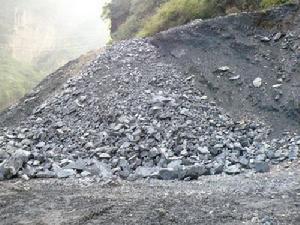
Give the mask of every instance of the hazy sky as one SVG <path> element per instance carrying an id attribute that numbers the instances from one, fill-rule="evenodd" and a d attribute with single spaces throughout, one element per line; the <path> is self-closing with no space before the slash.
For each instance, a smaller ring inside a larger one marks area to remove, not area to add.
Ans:
<path id="1" fill-rule="evenodd" d="M 47 59 L 44 57 L 56 57 L 57 52 L 65 52 L 57 56 L 63 56 L 67 61 L 91 50 L 98 49 L 104 46 L 110 40 L 109 22 L 102 19 L 101 17 L 103 5 L 108 1 L 106 0 L 17 0 L 6 0 L 9 1 L 14 1 L 15 13 L 15 21 L 21 21 L 14 24 L 14 31 L 10 38 L 9 44 L 13 57 L 21 61 L 28 63 L 35 63 L 40 58 Z M 63 59 L 60 64 L 66 63 Z M 59 58 L 57 61 L 61 61 Z"/>

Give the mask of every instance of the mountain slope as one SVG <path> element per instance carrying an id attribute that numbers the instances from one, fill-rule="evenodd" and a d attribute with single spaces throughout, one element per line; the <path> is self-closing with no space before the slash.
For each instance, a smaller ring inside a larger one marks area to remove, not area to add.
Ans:
<path id="1" fill-rule="evenodd" d="M 39 82 L 42 77 L 42 73 L 36 69 L 29 65 L 20 62 L 10 57 L 8 54 L 0 53 L 0 111 L 6 107 L 17 99 L 22 97 L 35 86 Z"/>

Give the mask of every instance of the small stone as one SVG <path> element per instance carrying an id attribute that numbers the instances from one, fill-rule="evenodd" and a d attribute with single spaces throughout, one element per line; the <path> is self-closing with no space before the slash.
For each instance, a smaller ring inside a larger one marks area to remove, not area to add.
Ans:
<path id="1" fill-rule="evenodd" d="M 264 162 L 256 162 L 254 166 L 255 171 L 258 173 L 265 173 L 270 171 L 270 167 L 269 167 L 268 163 Z"/>
<path id="2" fill-rule="evenodd" d="M 23 134 L 18 134 L 17 138 L 22 140 L 26 138 L 27 137 Z"/>
<path id="3" fill-rule="evenodd" d="M 176 170 L 172 168 L 161 168 L 158 173 L 158 178 L 164 180 L 173 180 L 178 179 L 178 170 Z"/>
<path id="4" fill-rule="evenodd" d="M 216 70 L 219 72 L 226 72 L 230 70 L 230 67 L 226 66 L 221 66 L 223 67 L 220 67 Z"/>
<path id="5" fill-rule="evenodd" d="M 276 84 L 271 87 L 275 88 L 278 88 L 282 86 L 282 84 Z"/>
<path id="6" fill-rule="evenodd" d="M 38 160 L 34 160 L 32 165 L 35 166 L 39 166 L 41 162 Z"/>
<path id="7" fill-rule="evenodd" d="M 21 141 L 21 144 L 24 146 L 30 146 L 32 143 L 32 141 L 28 139 L 25 139 Z"/>
<path id="8" fill-rule="evenodd" d="M 88 150 L 94 148 L 94 144 L 91 142 L 89 142 L 85 144 L 84 148 Z"/>
<path id="9" fill-rule="evenodd" d="M 98 155 L 100 159 L 110 159 L 111 158 L 110 154 L 106 153 L 102 153 Z"/>
<path id="10" fill-rule="evenodd" d="M 229 78 L 229 80 L 233 80 L 232 81 L 240 79 L 240 75 L 235 75 L 237 76 L 233 76 Z"/>
<path id="11" fill-rule="evenodd" d="M 249 160 L 247 158 L 243 157 L 241 158 L 240 159 L 240 164 L 245 167 L 248 167 L 249 163 Z"/>
<path id="12" fill-rule="evenodd" d="M 30 178 L 25 174 L 24 174 L 20 177 L 26 181 L 30 180 Z"/>
<path id="13" fill-rule="evenodd" d="M 210 168 L 210 174 L 214 175 L 215 174 L 221 174 L 223 171 L 224 167 L 224 163 L 220 162 L 214 162 L 212 166 L 212 168 Z"/>
<path id="14" fill-rule="evenodd" d="M 81 174 L 82 177 L 86 177 L 91 175 L 91 173 L 87 171 L 83 171 Z"/>
<path id="15" fill-rule="evenodd" d="M 210 154 L 210 152 L 208 148 L 209 147 L 198 147 L 198 149 L 196 149 L 200 152 L 198 153 L 205 154 Z"/>
<path id="16" fill-rule="evenodd" d="M 274 41 L 278 41 L 285 35 L 283 33 L 279 32 L 275 34 L 273 38 Z"/>
<path id="17" fill-rule="evenodd" d="M 257 77 L 253 82 L 254 87 L 258 88 L 262 86 L 262 79 L 259 77 Z"/>
<path id="18" fill-rule="evenodd" d="M 86 170 L 86 164 L 84 160 L 80 159 L 78 159 L 78 160 L 74 162 L 70 162 L 67 166 L 64 167 L 64 169 L 70 169 L 79 170 L 81 171 Z"/>
<path id="19" fill-rule="evenodd" d="M 261 38 L 261 42 L 270 42 L 272 40 L 268 37 L 266 36 Z"/>
<path id="20" fill-rule="evenodd" d="M 262 162 L 266 160 L 266 155 L 264 154 L 260 154 L 256 156 L 255 160 L 259 162 Z"/>
<path id="21" fill-rule="evenodd" d="M 3 161 L 11 156 L 6 152 L 5 151 L 0 149 L 0 164 L 2 160 Z"/>
<path id="22" fill-rule="evenodd" d="M 193 165 L 191 166 L 184 166 L 182 170 L 179 170 L 179 176 L 178 178 L 182 180 L 186 178 L 194 179 L 198 179 L 199 176 L 201 176 L 207 172 L 205 166 L 201 165 Z"/>
<path id="23" fill-rule="evenodd" d="M 149 153 L 149 155 L 152 159 L 153 158 L 159 155 L 160 153 L 160 151 L 156 148 L 154 147 L 153 149 L 152 147 Z"/>
<path id="24" fill-rule="evenodd" d="M 56 171 L 56 174 L 58 178 L 68 178 L 75 175 L 77 173 L 72 169 L 60 169 Z"/>
<path id="25" fill-rule="evenodd" d="M 93 167 L 90 169 L 88 171 L 95 175 L 97 175 L 101 177 L 102 178 L 106 179 L 110 179 L 112 176 L 113 175 L 110 165 L 107 164 L 102 162 L 95 162 Z"/>
<path id="26" fill-rule="evenodd" d="M 178 160 L 180 159 L 176 160 L 175 160 L 169 163 L 167 167 L 170 168 L 177 170 L 181 169 L 182 167 L 182 160 Z"/>
<path id="27" fill-rule="evenodd" d="M 36 146 L 37 148 L 41 148 L 45 147 L 46 143 L 44 142 L 39 142 Z"/>
<path id="28" fill-rule="evenodd" d="M 239 174 L 241 171 L 240 166 L 239 164 L 235 164 L 235 165 L 228 166 L 225 170 L 224 169 L 225 173 L 232 175 L 235 174 Z"/>
<path id="29" fill-rule="evenodd" d="M 181 151 L 180 154 L 182 156 L 188 156 L 188 151 L 185 149 Z"/>
<path id="30" fill-rule="evenodd" d="M 150 177 L 154 174 L 157 173 L 158 169 L 159 168 L 151 167 L 143 167 L 141 166 L 137 168 L 135 172 L 135 175 L 139 178 L 145 178 Z"/>
<path id="31" fill-rule="evenodd" d="M 41 171 L 36 174 L 36 178 L 47 178 L 45 179 L 50 178 L 55 178 L 56 176 L 55 172 L 50 171 L 48 170 L 44 170 L 46 171 Z"/>

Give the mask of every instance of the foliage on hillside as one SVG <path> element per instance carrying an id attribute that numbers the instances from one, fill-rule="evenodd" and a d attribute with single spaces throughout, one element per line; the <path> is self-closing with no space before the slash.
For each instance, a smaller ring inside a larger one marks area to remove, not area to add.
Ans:
<path id="1" fill-rule="evenodd" d="M 2 51 L 0 54 L 0 110 L 6 107 L 10 103 L 21 97 L 26 93 L 40 81 L 42 74 L 37 70 L 31 66 L 25 64 L 18 61 L 8 56 L 9 55 Z"/>
<path id="2" fill-rule="evenodd" d="M 292 2 L 289 0 L 262 0 L 261 5 L 262 8 L 266 8 L 282 4 L 289 2 Z"/>
<path id="3" fill-rule="evenodd" d="M 112 20 L 112 36 L 113 40 L 119 40 L 126 39 L 138 36 L 143 37 L 152 35 L 158 32 L 172 27 L 190 22 L 192 20 L 201 18 L 202 19 L 211 18 L 217 16 L 244 11 L 251 11 L 263 8 L 266 8 L 289 2 L 289 0 L 113 0 L 106 8 L 106 16 Z M 120 12 L 121 9 L 126 9 L 121 16 Z"/>

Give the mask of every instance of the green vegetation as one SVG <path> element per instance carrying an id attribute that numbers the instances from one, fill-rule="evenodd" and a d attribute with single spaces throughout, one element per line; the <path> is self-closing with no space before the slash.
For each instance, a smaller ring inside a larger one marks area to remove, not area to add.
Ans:
<path id="1" fill-rule="evenodd" d="M 289 2 L 291 0 L 113 0 L 110 4 L 106 6 L 105 16 L 111 19 L 112 25 L 111 31 L 113 40 L 120 40 L 135 37 L 142 37 L 149 36 L 172 27 L 185 24 L 195 19 L 204 19 L 222 15 L 244 11 L 251 11 L 259 9 L 263 9 L 285 3 Z"/>
<path id="2" fill-rule="evenodd" d="M 267 8 L 278 5 L 283 4 L 290 2 L 292 1 L 289 0 L 262 0 L 261 5 L 262 8 Z"/>
<path id="3" fill-rule="evenodd" d="M 31 66 L 22 63 L 12 58 L 7 54 L 3 50 L 0 54 L 0 110 L 6 107 L 10 103 L 21 97 L 31 89 L 35 85 L 41 80 L 42 74 L 37 70 Z"/>
<path id="4" fill-rule="evenodd" d="M 212 6 L 213 5 L 212 1 L 196 0 L 171 0 L 166 3 L 160 8 L 157 11 L 144 25 L 142 29 L 138 34 L 138 36 L 148 36 L 154 34 L 167 28 L 176 26 L 182 24 L 184 24 L 192 20 L 199 18 L 208 18 L 213 16 L 217 14 L 217 8 Z"/>

